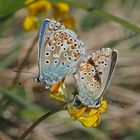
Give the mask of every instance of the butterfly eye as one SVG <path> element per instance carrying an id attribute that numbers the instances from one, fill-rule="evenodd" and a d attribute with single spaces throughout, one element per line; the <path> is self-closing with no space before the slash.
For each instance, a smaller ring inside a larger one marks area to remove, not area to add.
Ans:
<path id="1" fill-rule="evenodd" d="M 54 26 L 54 23 L 52 21 L 51 24 L 50 22 L 48 26 L 49 30 L 52 30 Z"/>
<path id="2" fill-rule="evenodd" d="M 100 101 L 97 101 L 95 105 L 97 106 L 95 107 L 100 107 Z"/>

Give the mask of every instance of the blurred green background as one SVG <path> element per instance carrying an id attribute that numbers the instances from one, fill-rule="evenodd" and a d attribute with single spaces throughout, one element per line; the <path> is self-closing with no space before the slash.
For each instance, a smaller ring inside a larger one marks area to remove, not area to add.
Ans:
<path id="1" fill-rule="evenodd" d="M 118 64 L 111 83 L 106 94 L 106 98 L 109 104 L 106 112 L 102 116 L 102 120 L 100 126 L 96 128 L 86 128 L 76 121 L 72 121 L 70 117 L 66 111 L 59 112 L 37 126 L 27 139 L 32 140 L 70 140 L 74 139 L 83 140 L 140 140 L 140 60 L 140 15 L 140 0 L 87 0 L 49 0 L 0 0 L 0 140 L 13 140 L 34 121 L 46 112 L 55 108 L 60 104 L 49 97 L 45 88 L 45 85 L 36 83 L 31 79 L 36 74 L 14 72 L 14 70 L 25 71 L 37 73 L 37 54 L 38 34 L 41 22 L 46 18 L 52 18 L 62 22 L 66 26 L 77 32 L 81 39 L 85 42 L 87 55 L 88 54 L 103 47 L 110 47 L 118 50 L 119 54 Z M 70 75 L 66 80 L 67 85 L 70 89 L 75 87 L 75 82 Z M 17 84 L 21 82 L 21 86 Z"/>

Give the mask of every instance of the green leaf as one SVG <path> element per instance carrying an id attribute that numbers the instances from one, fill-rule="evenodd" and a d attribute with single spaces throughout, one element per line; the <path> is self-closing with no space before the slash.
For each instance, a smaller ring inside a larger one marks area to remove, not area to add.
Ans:
<path id="1" fill-rule="evenodd" d="M 37 119 L 45 113 L 38 111 L 28 108 L 24 108 L 26 109 L 23 109 L 19 111 L 19 115 L 23 118 L 27 120 L 36 120 Z"/>
<path id="2" fill-rule="evenodd" d="M 110 48 L 114 48 L 118 45 L 125 41 L 133 38 L 136 37 L 136 34 L 131 34 L 128 36 L 117 39 L 112 40 L 105 45 L 105 46 Z"/>
<path id="3" fill-rule="evenodd" d="M 125 27 L 126 28 L 127 28 L 132 31 L 136 33 L 140 33 L 140 28 L 137 26 L 131 23 L 126 20 L 111 14 L 101 9 L 92 9 L 94 8 L 90 9 L 87 11 L 92 12 L 97 15 L 109 20 L 119 24 Z"/>
<path id="4" fill-rule="evenodd" d="M 19 103 L 18 104 L 23 106 L 24 107 L 28 108 L 35 111 L 43 112 L 43 109 L 40 107 L 32 103 L 31 103 L 21 96 L 19 92 L 19 95 L 17 95 L 17 93 L 11 91 L 11 90 L 3 88 L 4 87 L 0 87 L 0 91 L 2 95 L 3 94 L 7 96 L 13 100 L 13 102 Z"/>
<path id="5" fill-rule="evenodd" d="M 103 21 L 104 20 L 100 17 L 94 14 L 89 13 L 88 15 L 83 18 L 80 22 L 80 27 L 81 25 L 82 30 L 86 31 L 90 30 L 90 29 L 95 27 L 102 23 Z"/>
<path id="6" fill-rule="evenodd" d="M 0 20 L 4 19 L 12 14 L 19 9 L 24 7 L 24 0 L 0 0 Z"/>

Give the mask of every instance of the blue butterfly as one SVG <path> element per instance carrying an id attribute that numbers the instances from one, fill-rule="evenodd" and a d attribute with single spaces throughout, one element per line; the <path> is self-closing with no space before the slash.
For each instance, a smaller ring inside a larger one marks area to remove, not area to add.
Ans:
<path id="1" fill-rule="evenodd" d="M 82 105 L 87 106 L 93 108 L 97 108 L 101 106 L 100 102 L 109 84 L 112 77 L 113 73 L 115 69 L 117 58 L 118 54 L 116 50 L 113 50 L 109 48 L 103 48 L 100 50 L 96 51 L 96 52 L 91 54 L 85 59 L 81 62 L 79 68 L 75 74 L 74 75 L 75 80 L 76 80 L 78 91 L 79 91 L 75 98 L 75 101 L 80 101 Z"/>
<path id="2" fill-rule="evenodd" d="M 38 50 L 38 67 L 39 71 L 37 77 L 34 77 L 35 81 L 40 82 L 45 84 L 49 87 L 59 81 L 62 81 L 66 76 L 75 72 L 77 68 L 77 66 L 83 59 L 85 55 L 85 51 L 84 44 L 81 40 L 79 40 L 77 36 L 73 31 L 66 28 L 61 24 L 60 23 L 53 20 L 47 19 L 43 22 L 40 32 Z"/>

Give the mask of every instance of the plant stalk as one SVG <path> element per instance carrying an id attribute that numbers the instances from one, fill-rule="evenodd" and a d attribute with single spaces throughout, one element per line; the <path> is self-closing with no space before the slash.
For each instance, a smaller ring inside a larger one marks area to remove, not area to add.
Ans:
<path id="1" fill-rule="evenodd" d="M 24 139 L 37 125 L 50 116 L 60 111 L 65 110 L 65 108 L 67 104 L 66 102 L 65 104 L 64 104 L 61 106 L 60 106 L 57 108 L 46 113 L 34 122 L 34 123 L 29 126 L 30 127 L 26 129 L 16 140 L 24 140 Z"/>

